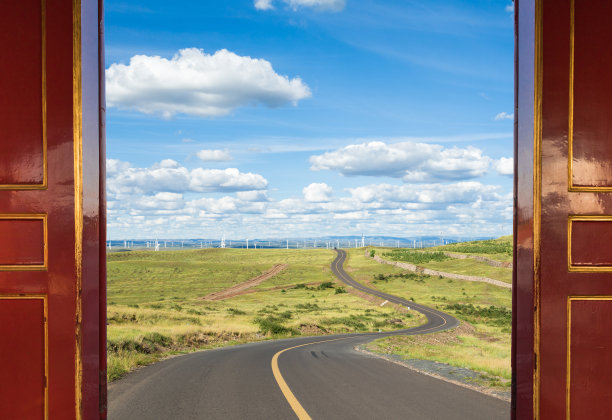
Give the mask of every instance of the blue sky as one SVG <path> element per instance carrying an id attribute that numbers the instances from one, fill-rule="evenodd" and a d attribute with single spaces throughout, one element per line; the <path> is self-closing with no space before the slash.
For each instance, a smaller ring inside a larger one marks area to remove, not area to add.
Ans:
<path id="1" fill-rule="evenodd" d="M 358 234 L 407 236 L 444 233 L 449 236 L 493 236 L 511 233 L 512 218 L 513 11 L 510 1 L 237 0 L 186 2 L 106 0 L 107 133 L 109 233 L 112 239 L 167 237 L 202 238 L 290 237 Z"/>

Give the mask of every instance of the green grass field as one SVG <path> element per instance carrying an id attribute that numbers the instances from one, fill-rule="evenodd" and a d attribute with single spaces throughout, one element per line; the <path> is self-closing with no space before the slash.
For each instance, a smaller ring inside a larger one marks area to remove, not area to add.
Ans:
<path id="1" fill-rule="evenodd" d="M 205 249 L 204 250 L 152 252 L 146 251 L 113 253 L 108 255 L 108 380 L 113 380 L 137 366 L 151 363 L 169 354 L 251 341 L 300 335 L 328 334 L 345 332 L 386 331 L 415 326 L 423 322 L 424 318 L 416 312 L 400 313 L 390 306 L 381 307 L 346 291 L 336 280 L 329 267 L 336 254 L 331 250 L 265 250 Z M 204 296 L 256 277 L 276 264 L 289 264 L 287 269 L 253 288 L 257 293 L 248 293 L 218 301 L 202 300 Z"/>
<path id="2" fill-rule="evenodd" d="M 509 387 L 510 372 L 511 300 L 511 290 L 484 283 L 469 282 L 410 273 L 395 267 L 379 263 L 365 256 L 363 250 L 349 250 L 348 267 L 352 276 L 361 283 L 368 283 L 379 290 L 406 298 L 425 305 L 445 311 L 468 323 L 453 331 L 417 336 L 399 336 L 376 340 L 368 345 L 369 350 L 383 353 L 398 354 L 405 358 L 424 359 L 433 360 L 459 367 L 466 367 L 483 373 L 483 384 L 490 386 Z M 376 249 L 377 253 L 385 251 Z"/>
<path id="3" fill-rule="evenodd" d="M 385 248 L 377 249 L 376 253 L 382 258 L 387 260 L 407 262 L 438 271 L 490 278 L 508 283 L 512 283 L 512 268 L 494 267 L 470 258 L 466 259 L 455 259 L 444 255 L 443 252 L 451 252 L 460 254 L 485 257 L 502 262 L 510 262 L 512 258 L 512 240 L 510 235 L 493 240 L 468 242 L 435 247 L 420 250 Z"/>
<path id="4" fill-rule="evenodd" d="M 510 235 L 490 240 L 465 242 L 452 244 L 431 248 L 428 250 L 437 251 L 443 251 L 471 255 L 483 256 L 495 260 L 503 262 L 512 262 L 512 236 Z"/>
<path id="5" fill-rule="evenodd" d="M 117 252 L 108 255 L 108 376 L 111 381 L 137 366 L 151 363 L 171 354 L 273 338 L 346 332 L 387 331 L 419 325 L 425 318 L 416 312 L 400 312 L 388 305 L 382 307 L 348 291 L 331 273 L 330 265 L 336 254 L 330 250 L 285 250 L 204 249 L 200 250 L 155 252 L 147 251 Z M 349 249 L 345 268 L 358 282 L 453 314 L 465 322 L 456 330 L 422 336 L 396 336 L 371 342 L 368 347 L 371 351 L 400 354 L 404 357 L 434 360 L 483 372 L 483 381 L 490 386 L 507 387 L 510 374 L 511 291 L 488 284 L 462 281 L 416 274 L 385 264 L 380 264 L 365 256 L 364 249 Z M 439 270 L 495 278 L 510 282 L 511 269 L 497 269 L 472 260 L 459 260 L 440 257 L 433 258 L 409 255 L 405 258 L 420 258 L 419 264 Z M 277 264 L 288 264 L 284 271 L 241 294 L 224 300 L 210 301 L 202 297 L 256 277 Z M 502 248 L 494 241 L 464 244 L 464 248 L 492 258 L 511 241 L 501 237 Z M 377 255 L 392 252 L 391 248 L 374 248 Z M 452 244 L 437 250 L 460 245 Z"/>

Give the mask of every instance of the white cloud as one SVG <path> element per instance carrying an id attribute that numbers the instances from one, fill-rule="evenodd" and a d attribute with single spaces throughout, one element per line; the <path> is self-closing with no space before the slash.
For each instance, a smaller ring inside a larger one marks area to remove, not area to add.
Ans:
<path id="1" fill-rule="evenodd" d="M 403 142 L 392 144 L 387 144 L 383 142 L 371 142 L 354 145 L 350 145 L 332 152 L 311 156 L 310 161 L 312 170 L 336 170 L 347 176 L 386 176 L 398 178 L 402 178 L 407 182 L 422 182 L 436 180 L 456 180 L 472 178 L 484 175 L 488 169 L 491 159 L 483 155 L 481 150 L 470 146 L 466 148 L 445 148 L 441 145 L 410 142 Z"/>
<path id="2" fill-rule="evenodd" d="M 494 166 L 499 175 L 513 176 L 514 172 L 514 162 L 513 158 L 509 157 L 511 158 L 501 158 L 494 163 Z"/>
<path id="3" fill-rule="evenodd" d="M 107 159 L 107 186 L 110 194 L 149 194 L 159 192 L 171 192 L 175 193 L 192 192 L 234 192 L 241 191 L 262 190 L 266 188 L 268 183 L 264 177 L 258 174 L 240 172 L 237 168 L 217 169 L 211 169 L 197 168 L 190 171 L 175 161 L 170 159 L 163 160 L 159 163 L 147 168 L 133 168 L 129 163 L 111 159 Z"/>
<path id="4" fill-rule="evenodd" d="M 259 10 L 269 10 L 274 9 L 274 7 L 272 3 L 273 0 L 255 0 L 254 3 L 254 7 Z"/>
<path id="5" fill-rule="evenodd" d="M 325 183 L 313 183 L 302 189 L 302 192 L 305 200 L 309 202 L 329 202 L 333 193 L 333 189 Z"/>
<path id="6" fill-rule="evenodd" d="M 266 191 L 256 190 L 252 191 L 240 191 L 235 194 L 239 199 L 243 201 L 256 202 L 264 202 L 269 201 Z"/>
<path id="7" fill-rule="evenodd" d="M 510 4 L 506 5 L 505 10 L 507 12 L 514 12 L 515 8 L 514 2 L 513 2 Z"/>
<path id="8" fill-rule="evenodd" d="M 296 196 L 279 199 L 268 197 L 268 183 L 261 175 L 242 172 L 236 168 L 220 169 L 187 169 L 175 160 L 165 159 L 147 168 L 138 168 L 116 159 L 108 159 L 108 222 L 112 238 L 203 238 L 220 237 L 225 233 L 229 239 L 260 238 L 278 238 L 302 236 L 343 235 L 351 234 L 413 236 L 419 234 L 439 234 L 441 229 L 448 235 L 472 235 L 491 236 L 509 232 L 512 221 L 512 192 L 506 193 L 501 186 L 483 184 L 474 180 L 449 183 L 418 183 L 394 185 L 390 183 L 364 185 L 340 191 L 325 183 L 310 183 Z M 493 161 L 492 168 L 500 170 L 504 165 L 511 166 L 511 157 Z M 279 193 L 273 187 L 269 194 Z"/>
<path id="9" fill-rule="evenodd" d="M 301 8 L 311 8 L 322 11 L 331 11 L 335 12 L 343 10 L 346 5 L 346 0 L 279 0 L 295 11 Z M 274 9 L 274 0 L 254 0 L 254 5 L 257 10 L 269 10 Z"/>
<path id="10" fill-rule="evenodd" d="M 334 214 L 333 218 L 336 219 L 346 219 L 350 220 L 361 219 L 365 219 L 369 218 L 370 215 L 368 211 L 357 211 L 353 212 L 350 212 Z"/>
<path id="11" fill-rule="evenodd" d="M 165 192 L 161 192 L 151 196 L 140 196 L 131 202 L 131 207 L 134 209 L 143 210 L 147 209 L 152 210 L 175 210 L 182 209 L 184 206 L 183 194 Z"/>
<path id="12" fill-rule="evenodd" d="M 170 118 L 179 113 L 204 117 L 212 117 L 226 115 L 238 107 L 260 103 L 270 107 L 277 107 L 288 104 L 296 105 L 299 100 L 311 97 L 311 92 L 307 85 L 298 77 L 291 79 L 275 72 L 270 62 L 265 60 L 238 55 L 224 49 L 208 55 L 203 50 L 195 48 L 181 49 L 170 60 L 159 56 L 136 55 L 131 58 L 129 64 L 113 63 L 106 71 L 106 93 L 108 106 L 123 109 L 135 110 L 147 114 L 161 115 L 166 118 Z"/>
<path id="13" fill-rule="evenodd" d="M 348 190 L 353 198 L 362 203 L 385 203 L 387 207 L 398 207 L 398 203 L 417 203 L 430 205 L 435 204 L 468 203 L 476 201 L 480 198 L 489 201 L 496 201 L 500 199 L 500 187 L 496 186 L 480 184 L 479 182 L 469 181 L 450 184 L 428 184 L 406 185 L 375 184 L 353 188 Z"/>
<path id="14" fill-rule="evenodd" d="M 122 172 L 127 170 L 130 166 L 129 162 L 124 162 L 117 159 L 107 159 L 106 162 L 106 170 L 107 176 L 111 176 Z"/>
<path id="15" fill-rule="evenodd" d="M 263 216 L 266 219 L 287 219 L 288 217 L 286 214 L 276 209 L 268 209 Z"/>
<path id="16" fill-rule="evenodd" d="M 190 202 L 188 206 L 198 209 L 208 211 L 208 212 L 218 214 L 231 213 L 235 212 L 238 208 L 238 202 L 235 198 L 226 196 L 219 199 L 211 198 L 201 198 Z"/>
<path id="17" fill-rule="evenodd" d="M 229 161 L 233 159 L 228 149 L 204 149 L 197 152 L 197 157 L 201 160 L 206 162 L 211 161 Z"/>
<path id="18" fill-rule="evenodd" d="M 267 180 L 261 175 L 252 173 L 242 173 L 236 168 L 228 168 L 223 170 L 217 169 L 209 169 L 197 168 L 191 171 L 190 190 L 200 192 L 206 192 L 221 191 L 226 192 L 241 191 L 258 190 L 265 189 L 268 184 Z"/>
<path id="19" fill-rule="evenodd" d="M 494 120 L 498 121 L 501 120 L 512 120 L 514 119 L 514 115 L 513 113 L 499 112 L 494 118 Z"/>

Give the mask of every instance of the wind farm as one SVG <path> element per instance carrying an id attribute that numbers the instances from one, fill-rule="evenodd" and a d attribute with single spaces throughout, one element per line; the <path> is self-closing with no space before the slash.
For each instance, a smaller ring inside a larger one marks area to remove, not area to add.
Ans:
<path id="1" fill-rule="evenodd" d="M 366 246 L 404 248 L 419 249 L 464 242 L 492 239 L 492 237 L 481 236 L 475 237 L 437 236 L 432 235 L 422 236 L 377 236 L 354 235 L 311 237 L 274 238 L 261 237 L 245 238 L 236 238 L 226 239 L 225 234 L 219 237 L 195 238 L 186 239 L 182 238 L 127 239 L 107 240 L 106 244 L 108 251 L 143 250 L 153 250 L 157 251 L 187 249 L 229 248 L 234 249 L 321 249 L 348 248 L 362 248 Z"/>

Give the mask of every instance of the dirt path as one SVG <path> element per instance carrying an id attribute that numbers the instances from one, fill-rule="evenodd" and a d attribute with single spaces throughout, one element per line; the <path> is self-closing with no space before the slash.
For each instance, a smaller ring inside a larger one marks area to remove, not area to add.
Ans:
<path id="1" fill-rule="evenodd" d="M 218 292 L 211 293 L 203 298 L 205 300 L 220 300 L 232 297 L 240 294 L 247 289 L 251 288 L 276 275 L 288 267 L 286 264 L 278 264 L 260 275 L 249 280 Z"/>

